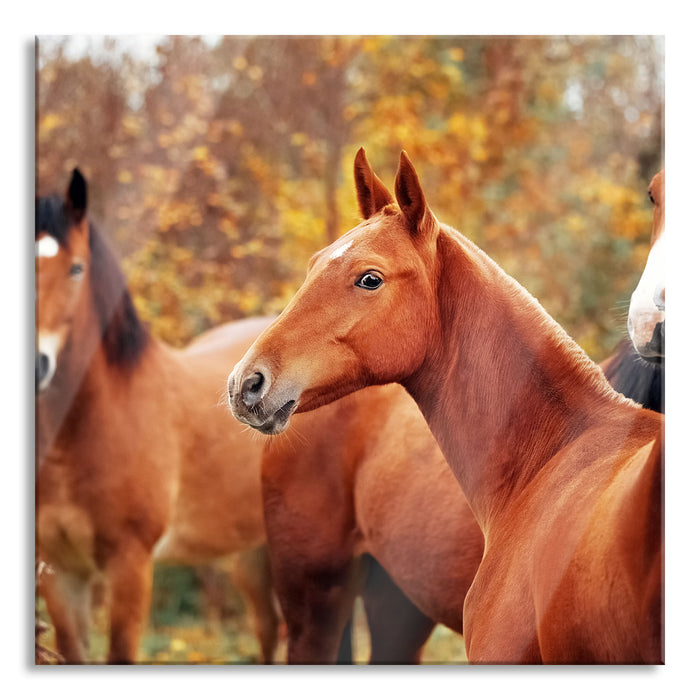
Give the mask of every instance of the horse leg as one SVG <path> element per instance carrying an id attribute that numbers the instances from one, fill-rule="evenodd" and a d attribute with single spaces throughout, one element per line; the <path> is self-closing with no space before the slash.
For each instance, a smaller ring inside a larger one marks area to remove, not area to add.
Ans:
<path id="1" fill-rule="evenodd" d="M 240 553 L 235 564 L 230 573 L 232 582 L 245 598 L 252 612 L 255 632 L 261 649 L 262 663 L 267 664 L 274 663 L 274 653 L 277 646 L 280 619 L 276 606 L 272 582 L 272 577 L 268 550 L 266 545 L 255 549 Z"/>
<path id="2" fill-rule="evenodd" d="M 132 542 L 119 548 L 107 562 L 106 572 L 110 590 L 110 642 L 108 664 L 136 663 L 140 635 L 149 611 L 153 579 L 153 563 L 151 553 L 139 542 Z"/>
<path id="3" fill-rule="evenodd" d="M 416 664 L 420 662 L 423 647 L 436 625 L 435 621 L 423 614 L 404 594 L 375 559 L 371 558 L 363 595 L 363 600 L 371 642 L 370 664 Z"/>
<path id="4" fill-rule="evenodd" d="M 288 628 L 288 664 L 334 664 L 338 662 L 346 628 L 351 621 L 354 601 L 358 592 L 355 564 L 351 559 L 343 565 L 335 565 L 331 568 L 289 572 L 277 579 L 284 582 L 276 587 Z M 347 644 L 342 657 L 348 656 Z M 351 663 L 351 659 L 343 658 L 342 662 Z"/>
<path id="5" fill-rule="evenodd" d="M 55 630 L 56 646 L 62 662 L 66 664 L 77 664 L 87 662 L 89 647 L 88 637 L 91 612 L 91 577 L 56 568 L 52 570 L 43 574 L 40 590 L 45 600 L 50 617 Z"/>

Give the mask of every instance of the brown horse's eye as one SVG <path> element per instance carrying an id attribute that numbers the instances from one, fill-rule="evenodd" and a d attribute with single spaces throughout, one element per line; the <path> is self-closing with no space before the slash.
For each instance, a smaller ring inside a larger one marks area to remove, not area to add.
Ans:
<path id="1" fill-rule="evenodd" d="M 652 193 L 650 189 L 648 192 L 648 194 L 649 198 L 652 204 L 655 204 L 655 201 Z"/>
<path id="2" fill-rule="evenodd" d="M 383 280 L 379 274 L 374 272 L 364 272 L 361 276 L 355 283 L 355 286 L 365 289 L 374 290 L 378 288 L 383 284 Z"/>
<path id="3" fill-rule="evenodd" d="M 70 276 L 75 277 L 79 276 L 83 273 L 84 269 L 84 265 L 81 263 L 75 263 L 71 265 L 70 272 Z"/>

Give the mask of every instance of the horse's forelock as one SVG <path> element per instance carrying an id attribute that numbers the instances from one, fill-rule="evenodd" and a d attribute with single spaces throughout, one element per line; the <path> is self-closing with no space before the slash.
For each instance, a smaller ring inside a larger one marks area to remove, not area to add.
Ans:
<path id="1" fill-rule="evenodd" d="M 51 197 L 41 197 L 36 199 L 35 204 L 35 241 L 40 235 L 47 234 L 54 238 L 60 245 L 65 247 L 67 244 L 67 240 L 71 225 L 66 213 L 63 200 L 57 196 Z"/>

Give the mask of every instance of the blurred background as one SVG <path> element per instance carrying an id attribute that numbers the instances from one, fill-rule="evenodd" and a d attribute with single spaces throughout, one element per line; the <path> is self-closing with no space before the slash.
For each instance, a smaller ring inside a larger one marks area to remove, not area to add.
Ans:
<path id="1" fill-rule="evenodd" d="M 406 149 L 419 174 L 430 206 L 440 220 L 466 234 L 526 287 L 596 361 L 604 359 L 624 336 L 628 302 L 645 262 L 652 223 L 646 185 L 664 161 L 664 40 L 654 36 L 502 37 L 438 36 L 200 36 L 38 37 L 36 69 L 36 194 L 64 192 L 72 167 L 79 166 L 89 182 L 89 214 L 121 259 L 137 309 L 156 336 L 179 347 L 213 325 L 242 317 L 280 312 L 303 280 L 309 256 L 359 222 L 351 165 L 357 149 L 363 145 L 376 172 L 391 189 L 400 151 Z M 255 652 L 238 632 L 246 626 L 224 573 L 214 569 L 184 570 L 158 569 L 151 628 L 144 642 L 147 658 L 165 661 L 245 660 Z M 208 651 L 198 619 L 233 621 L 234 641 Z M 438 658 L 464 657 L 461 639 L 438 630 Z"/>

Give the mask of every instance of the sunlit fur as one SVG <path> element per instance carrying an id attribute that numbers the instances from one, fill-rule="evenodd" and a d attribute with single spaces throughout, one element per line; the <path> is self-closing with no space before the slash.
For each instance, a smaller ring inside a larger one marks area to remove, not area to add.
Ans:
<path id="1" fill-rule="evenodd" d="M 463 628 L 468 659 L 477 663 L 662 663 L 662 416 L 643 409 L 612 390 L 600 370 L 527 292 L 466 238 L 437 221 L 427 205 L 414 168 L 403 153 L 395 183 L 397 205 L 386 205 L 386 190 L 359 151 L 355 171 L 360 208 L 368 219 L 313 259 L 305 283 L 276 322 L 265 331 L 233 370 L 229 381 L 230 401 L 236 417 L 254 426 L 264 424 L 265 414 L 247 410 L 255 401 L 241 402 L 240 387 L 253 372 L 259 372 L 267 406 L 293 401 L 298 411 L 311 410 L 372 384 L 400 381 L 416 401 L 486 536 L 484 557 L 465 600 Z M 374 292 L 356 289 L 354 282 L 365 268 L 381 272 L 385 283 Z M 352 239 L 354 244 L 340 257 L 331 258 L 332 252 Z"/>
<path id="2" fill-rule="evenodd" d="M 36 401 L 36 535 L 39 558 L 48 564 L 39 582 L 56 632 L 56 644 L 64 662 L 87 662 L 91 585 L 102 577 L 109 587 L 109 663 L 136 662 L 139 636 L 149 612 L 154 547 L 162 560 L 195 564 L 236 553 L 235 575 L 238 586 L 253 608 L 263 659 L 270 662 L 275 647 L 278 622 L 273 603 L 265 541 L 260 483 L 260 460 L 264 443 L 242 429 L 219 400 L 230 362 L 240 356 L 269 320 L 261 319 L 229 324 L 208 332 L 184 350 L 176 350 L 151 337 L 137 315 L 118 266 L 105 241 L 85 217 L 86 190 L 81 174 L 74 173 L 67 198 L 38 199 L 35 239 L 50 236 L 60 244 L 56 256 L 37 258 L 37 338 L 56 336 L 55 369 Z"/>

